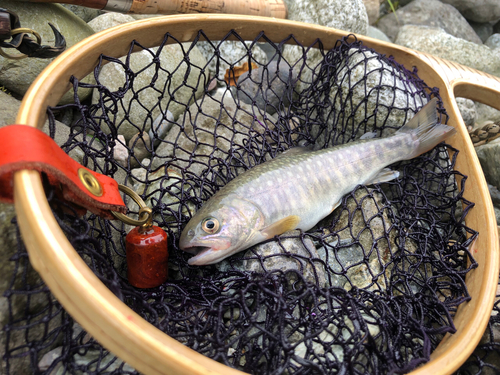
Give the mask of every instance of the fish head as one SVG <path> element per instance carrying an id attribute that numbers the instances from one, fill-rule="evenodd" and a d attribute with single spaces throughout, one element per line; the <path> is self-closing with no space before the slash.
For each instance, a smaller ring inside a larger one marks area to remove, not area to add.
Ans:
<path id="1" fill-rule="evenodd" d="M 184 229 L 179 240 L 179 246 L 181 250 L 194 254 L 187 262 L 191 265 L 206 265 L 216 263 L 227 257 L 245 249 L 260 241 L 259 234 L 259 229 L 263 226 L 264 218 L 260 210 L 250 201 L 237 197 L 228 197 L 218 202 L 209 201 L 193 216 Z"/>

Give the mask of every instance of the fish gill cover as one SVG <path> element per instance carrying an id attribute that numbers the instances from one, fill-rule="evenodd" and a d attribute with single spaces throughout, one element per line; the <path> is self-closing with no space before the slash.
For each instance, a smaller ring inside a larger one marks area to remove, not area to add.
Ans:
<path id="1" fill-rule="evenodd" d="M 317 149 L 350 142 L 369 132 L 388 136 L 409 120 L 428 100 L 439 93 L 393 59 L 344 38 L 330 51 L 324 51 L 320 39 L 313 46 L 285 45 L 283 41 L 270 41 L 262 32 L 253 42 L 245 42 L 233 31 L 222 41 L 210 41 L 201 30 L 193 43 L 181 43 L 168 33 L 160 47 L 147 50 L 134 41 L 126 58 L 119 59 L 103 56 L 95 70 L 95 84 L 85 84 L 72 79 L 75 90 L 82 86 L 94 88 L 94 102 L 48 108 L 52 136 L 63 130 L 55 121 L 60 112 L 72 108 L 76 116 L 62 147 L 86 167 L 111 176 L 136 190 L 154 211 L 154 222 L 169 234 L 169 281 L 154 289 L 138 290 L 127 283 L 124 238 L 131 227 L 90 214 L 80 218 L 48 191 L 48 197 L 58 222 L 77 252 L 106 286 L 138 314 L 165 333 L 197 351 L 224 364 L 254 374 L 382 374 L 405 373 L 430 360 L 430 354 L 447 332 L 454 332 L 452 317 L 458 306 L 469 298 L 464 279 L 467 272 L 477 266 L 467 248 L 477 233 L 464 225 L 464 218 L 473 204 L 462 197 L 466 177 L 454 168 L 458 151 L 443 143 L 420 157 L 391 166 L 401 174 L 391 182 L 355 188 L 333 213 L 308 232 L 292 231 L 210 266 L 189 266 L 189 254 L 178 250 L 178 237 L 190 218 L 204 202 L 235 176 L 297 145 L 311 145 Z M 18 234 L 18 249 L 12 259 L 17 267 L 6 295 L 12 313 L 6 326 L 5 362 L 9 373 L 24 359 L 36 374 L 128 374 L 136 371 L 107 351 L 66 313 L 27 262 L 27 253 Z M 234 68 L 246 63 L 253 69 L 234 80 L 232 88 L 222 77 L 234 75 Z M 244 52 L 228 62 L 221 51 L 227 44 Z M 263 44 L 271 51 L 266 60 L 254 51 Z M 122 80 L 117 84 L 106 78 L 117 70 Z M 443 123 L 448 118 L 442 105 L 438 109 Z M 126 158 L 119 159 L 119 150 L 125 150 Z M 212 78 L 221 88 L 214 91 Z M 13 315 L 16 304 L 24 306 Z"/>

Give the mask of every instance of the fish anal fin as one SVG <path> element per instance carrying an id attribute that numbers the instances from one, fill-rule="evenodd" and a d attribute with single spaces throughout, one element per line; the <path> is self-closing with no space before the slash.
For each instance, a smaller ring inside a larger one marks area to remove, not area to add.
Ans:
<path id="1" fill-rule="evenodd" d="M 279 235 L 287 231 L 295 229 L 300 221 L 300 217 L 296 215 L 290 215 L 260 230 L 261 233 L 267 238 L 271 238 L 277 235 Z"/>
<path id="2" fill-rule="evenodd" d="M 368 184 L 373 184 L 386 182 L 390 181 L 399 177 L 399 172 L 388 168 L 384 168 L 375 176 L 373 180 L 369 181 Z"/>

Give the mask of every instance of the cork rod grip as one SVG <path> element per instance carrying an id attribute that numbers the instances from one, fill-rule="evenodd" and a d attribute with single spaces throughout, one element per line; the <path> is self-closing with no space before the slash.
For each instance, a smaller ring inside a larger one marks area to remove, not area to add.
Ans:
<path id="1" fill-rule="evenodd" d="M 287 13 L 286 6 L 282 0 L 207 0 L 203 1 L 183 0 L 133 0 L 129 13 L 158 14 L 198 13 L 219 13 L 236 14 L 260 16 L 280 18 L 286 18 Z"/>
<path id="2" fill-rule="evenodd" d="M 197 13 L 217 13 L 236 14 L 256 16 L 273 17 L 282 19 L 286 19 L 287 15 L 287 10 L 284 0 L 21 0 L 32 2 L 63 3 L 125 13 L 146 14 L 174 14 Z"/>

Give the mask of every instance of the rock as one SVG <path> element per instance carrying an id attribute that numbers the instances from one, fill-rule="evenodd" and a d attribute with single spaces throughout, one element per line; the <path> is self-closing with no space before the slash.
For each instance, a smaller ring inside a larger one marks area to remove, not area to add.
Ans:
<path id="1" fill-rule="evenodd" d="M 493 34 L 483 43 L 487 46 L 493 49 L 500 49 L 500 33 L 496 33 L 494 34 Z"/>
<path id="2" fill-rule="evenodd" d="M 88 22 L 102 14 L 103 14 L 103 10 L 93 9 L 86 7 L 76 5 L 62 4 L 62 6 L 69 10 L 84 21 L 88 23 Z"/>
<path id="3" fill-rule="evenodd" d="M 265 67 L 254 69 L 250 72 L 246 72 L 239 76 L 236 95 L 239 99 L 250 105 L 255 105 L 262 111 L 271 114 L 275 114 L 281 107 L 289 105 L 289 99 L 293 93 L 294 84 L 296 77 L 292 68 L 284 61 L 280 62 L 278 67 L 278 61 L 272 61 Z"/>
<path id="4" fill-rule="evenodd" d="M 320 25 L 335 28 L 346 31 L 346 35 L 350 32 L 361 34 L 366 34 L 369 24 L 365 6 L 361 0 L 346 1 L 340 0 L 285 0 L 288 10 L 288 19 L 292 20 Z M 285 45 L 283 51 L 283 56 L 288 63 L 296 69 L 298 73 L 305 61 L 310 68 L 312 68 L 321 62 L 323 57 L 317 49 L 313 48 L 304 57 L 305 51 L 301 46 Z M 301 72 L 300 80 L 297 84 L 297 89 L 300 93 L 312 80 L 312 73 L 311 69 L 305 68 Z M 302 46 L 306 48 L 310 46 Z"/>
<path id="5" fill-rule="evenodd" d="M 475 102 L 476 109 L 477 115 L 477 123 L 481 125 L 482 124 L 487 121 L 491 121 L 496 123 L 500 121 L 500 111 L 496 109 L 485 104 L 479 102 Z"/>
<path id="6" fill-rule="evenodd" d="M 380 13 L 380 4 L 379 0 L 363 0 L 366 10 L 369 22 L 370 26 L 371 25 L 375 24 L 379 17 Z"/>
<path id="7" fill-rule="evenodd" d="M 475 148 L 478 157 L 487 182 L 492 185 L 499 189 L 500 189 L 500 169 L 498 166 L 498 160 L 500 160 L 500 142 L 496 141 L 500 138 L 496 138 L 498 139 Z"/>
<path id="8" fill-rule="evenodd" d="M 486 46 L 477 44 L 460 39 L 446 33 L 443 29 L 424 26 L 407 25 L 402 27 L 395 42 L 397 44 L 431 54 L 449 60 L 498 76 L 500 76 L 500 50 L 493 50 Z"/>
<path id="9" fill-rule="evenodd" d="M 469 22 L 469 23 L 479 37 L 483 43 L 493 34 L 493 25 L 490 23 L 478 23 L 470 21 Z"/>
<path id="10" fill-rule="evenodd" d="M 480 23 L 484 23 L 500 19 L 500 2 L 497 0 L 477 0 L 473 1 L 465 0 L 441 0 L 445 3 L 448 3 L 454 7 L 468 20 Z"/>
<path id="11" fill-rule="evenodd" d="M 456 98 L 456 101 L 461 115 L 464 122 L 466 126 L 474 126 L 477 120 L 477 114 L 475 105 L 473 101 L 469 99 L 463 98 Z"/>
<path id="12" fill-rule="evenodd" d="M 332 218 L 335 214 L 324 219 L 317 226 L 322 227 L 325 235 L 323 246 L 318 248 L 318 254 L 320 258 L 325 260 L 331 269 L 329 273 L 335 275 L 332 279 L 332 285 L 349 290 L 354 287 L 370 290 L 385 291 L 387 287 L 386 280 L 390 279 L 391 267 L 387 265 L 391 260 L 391 251 L 395 251 L 397 247 L 395 243 L 396 230 L 391 229 L 392 222 L 389 216 L 388 207 L 384 207 L 381 194 L 369 188 L 360 188 L 350 195 L 346 200 L 347 209 L 338 208 L 337 210 L 342 210 L 340 216 L 333 229 L 335 236 L 329 236 Z"/>
<path id="13" fill-rule="evenodd" d="M 150 156 L 152 148 L 150 139 L 149 134 L 145 133 L 141 134 L 142 133 L 138 133 L 133 136 L 129 142 L 128 146 L 131 151 L 130 154 L 130 161 L 131 167 L 135 167 L 139 165 L 142 161 L 144 159 Z"/>
<path id="14" fill-rule="evenodd" d="M 245 271 L 261 273 L 276 271 L 281 271 L 286 274 L 292 284 L 298 281 L 296 273 L 287 271 L 295 271 L 301 274 L 305 281 L 322 287 L 326 286 L 326 275 L 318 253 L 311 239 L 307 237 L 300 239 L 300 231 L 292 231 L 284 233 L 280 237 L 280 241 L 272 241 L 257 245 L 251 249 L 246 251 L 243 262 L 243 268 Z"/>
<path id="15" fill-rule="evenodd" d="M 495 187 L 489 184 L 488 185 L 489 191 L 491 196 L 494 208 L 497 223 L 500 227 L 500 191 Z"/>
<path id="16" fill-rule="evenodd" d="M 202 54 L 208 63 L 208 70 L 210 77 L 216 77 L 220 82 L 224 82 L 224 77 L 227 70 L 231 67 L 238 67 L 249 61 L 248 54 L 250 48 L 252 58 L 252 62 L 256 63 L 260 66 L 267 64 L 268 60 L 267 55 L 259 46 L 259 45 L 249 41 L 243 43 L 239 41 L 225 41 L 221 42 L 213 41 L 212 43 L 218 47 L 218 53 L 221 59 L 217 59 L 215 50 L 211 43 L 203 41 L 199 41 L 196 46 L 200 49 Z M 219 69 L 217 72 L 217 61 L 219 64 Z"/>
<path id="17" fill-rule="evenodd" d="M 21 103 L 21 102 L 5 92 L 0 90 L 0 128 L 7 125 L 11 125 L 16 123 L 16 119 Z"/>
<path id="18" fill-rule="evenodd" d="M 118 135 L 118 138 L 116 143 L 115 141 L 115 146 L 113 148 L 113 159 L 118 163 L 124 167 L 128 167 L 129 153 L 125 139 L 123 135 Z"/>
<path id="19" fill-rule="evenodd" d="M 75 374 L 81 374 L 91 372 L 102 374 L 110 374 L 119 371 L 129 373 L 135 372 L 135 369 L 111 353 L 104 355 L 102 349 L 88 349 L 81 353 L 77 353 L 73 355 L 72 359 L 68 359 L 75 367 L 78 366 L 85 369 L 85 372 L 75 372 Z M 68 373 L 64 368 L 63 362 L 59 362 L 47 375 L 63 375 Z M 52 358 L 57 354 L 56 350 L 62 350 L 63 347 L 53 349 L 54 354 L 49 353 L 41 360 L 44 360 L 43 365 L 45 366 L 49 361 L 57 358 L 58 357 Z"/>
<path id="20" fill-rule="evenodd" d="M 365 35 L 368 27 L 368 17 L 365 6 L 362 0 L 355 0 L 347 2 L 340 0 L 285 0 L 288 11 L 287 19 L 330 27 Z"/>
<path id="21" fill-rule="evenodd" d="M 83 21 L 68 10 L 59 5 L 53 4 L 46 4 L 28 3 L 11 0 L 2 0 L 2 7 L 6 8 L 18 14 L 22 22 L 22 26 L 36 30 L 40 35 L 42 39 L 42 44 L 54 45 L 54 34 L 48 23 L 52 23 L 61 33 L 66 38 L 67 49 L 89 36 L 93 34 L 93 30 Z M 16 94 L 23 95 L 35 79 L 41 72 L 53 59 L 26 58 L 21 60 L 12 60 L 0 56 L 0 84 Z M 85 100 L 91 93 L 91 89 L 85 88 L 79 88 L 78 94 L 81 101 Z M 73 88 L 62 97 L 60 104 L 73 102 Z M 88 83 L 94 82 L 91 74 L 81 81 Z"/>
<path id="22" fill-rule="evenodd" d="M 378 28 L 373 26 L 369 26 L 367 32 L 366 36 L 374 38 L 387 42 L 391 42 L 391 41 L 384 32 L 383 32 Z"/>
<path id="23" fill-rule="evenodd" d="M 327 57 L 327 59 L 340 61 L 334 65 L 328 64 L 327 74 L 323 74 L 303 95 L 307 103 L 299 105 L 301 111 L 309 111 L 302 108 L 314 103 L 314 112 L 304 114 L 311 122 L 310 133 L 317 149 L 327 145 L 331 146 L 357 139 L 367 132 L 376 132 L 380 134 L 379 128 L 385 123 L 386 128 L 382 132 L 382 136 L 387 136 L 393 133 L 412 118 L 427 101 L 422 95 L 422 89 L 416 86 L 414 82 L 408 80 L 406 74 L 382 59 L 379 54 L 366 50 L 351 48 L 339 56 Z M 315 105 L 321 103 L 320 107 Z M 339 131 L 344 128 L 344 132 Z"/>
<path id="24" fill-rule="evenodd" d="M 133 170 L 134 181 L 134 189 L 139 195 L 143 196 L 146 205 L 156 211 L 158 206 L 162 212 L 162 216 L 161 220 L 174 223 L 177 217 L 181 215 L 193 215 L 196 210 L 195 206 L 190 200 L 181 206 L 180 201 L 182 189 L 182 183 L 183 179 L 180 173 L 172 169 L 168 169 L 166 174 L 163 168 L 155 172 L 151 173 L 142 168 Z M 138 211 L 138 205 L 131 204 L 127 206 L 134 211 Z"/>
<path id="25" fill-rule="evenodd" d="M 235 152 L 241 158 L 249 152 L 245 149 L 244 142 L 254 137 L 261 137 L 274 128 L 276 120 L 268 114 L 257 112 L 250 106 L 244 103 L 238 103 L 229 91 L 217 92 L 214 96 L 206 95 L 190 106 L 173 127 L 169 132 L 164 140 L 157 148 L 152 158 L 151 167 L 153 171 L 169 162 L 178 169 L 184 169 L 197 178 L 210 178 L 207 173 L 213 173 L 213 169 L 218 169 L 222 160 L 226 160 L 230 164 L 235 163 L 230 155 Z M 237 170 L 242 171 L 244 167 L 237 163 L 234 170 L 223 170 L 229 179 Z M 213 135 L 217 127 L 217 138 Z"/>
<path id="26" fill-rule="evenodd" d="M 117 111 L 113 118 L 118 133 L 124 136 L 127 142 L 139 131 L 148 132 L 154 119 L 167 109 L 176 117 L 191 103 L 202 95 L 204 89 L 201 68 L 205 66 L 206 62 L 199 50 L 195 47 L 189 51 L 189 60 L 191 64 L 190 74 L 186 77 L 187 66 L 184 60 L 186 56 L 180 45 L 176 44 L 164 45 L 159 55 L 159 60 L 162 70 L 157 73 L 155 59 L 158 52 L 158 48 L 131 53 L 129 67 L 136 75 L 130 83 L 131 87 L 120 95 L 122 104 L 115 107 L 110 103 L 110 111 Z M 99 75 L 99 82 L 106 87 L 102 91 L 123 92 L 125 84 L 125 67 L 118 63 L 112 62 L 102 66 Z M 99 102 L 101 94 L 100 90 L 94 89 L 93 104 Z M 101 128 L 106 133 L 112 132 L 103 120 Z M 166 87 L 170 87 L 171 94 L 162 95 Z M 189 50 L 188 45 L 184 47 L 185 52 Z M 124 62 L 127 57 L 123 57 L 119 60 Z M 100 111 L 94 116 L 99 116 Z"/>
<path id="27" fill-rule="evenodd" d="M 397 38 L 401 28 L 405 25 L 419 25 L 443 28 L 450 35 L 478 44 L 482 44 L 481 40 L 474 30 L 468 23 L 464 17 L 452 6 L 437 0 L 416 0 L 401 8 L 396 11 L 397 19 L 393 12 L 381 18 L 376 26 L 387 35 L 393 43 Z"/>
<path id="28" fill-rule="evenodd" d="M 124 14 L 112 12 L 108 12 L 98 16 L 88 23 L 88 24 L 95 32 L 99 32 L 112 27 L 120 25 L 126 23 L 136 21 L 132 16 Z"/>
<path id="29" fill-rule="evenodd" d="M 63 347 L 58 347 L 54 349 L 45 354 L 41 359 L 38 364 L 38 367 L 40 371 L 46 371 L 52 364 L 52 363 L 62 355 Z"/>
<path id="30" fill-rule="evenodd" d="M 168 109 L 165 114 L 160 114 L 155 120 L 151 128 L 148 133 L 151 140 L 154 140 L 154 146 L 156 147 L 160 142 L 160 140 L 164 139 L 168 132 L 171 128 L 174 122 L 174 116 Z"/>

